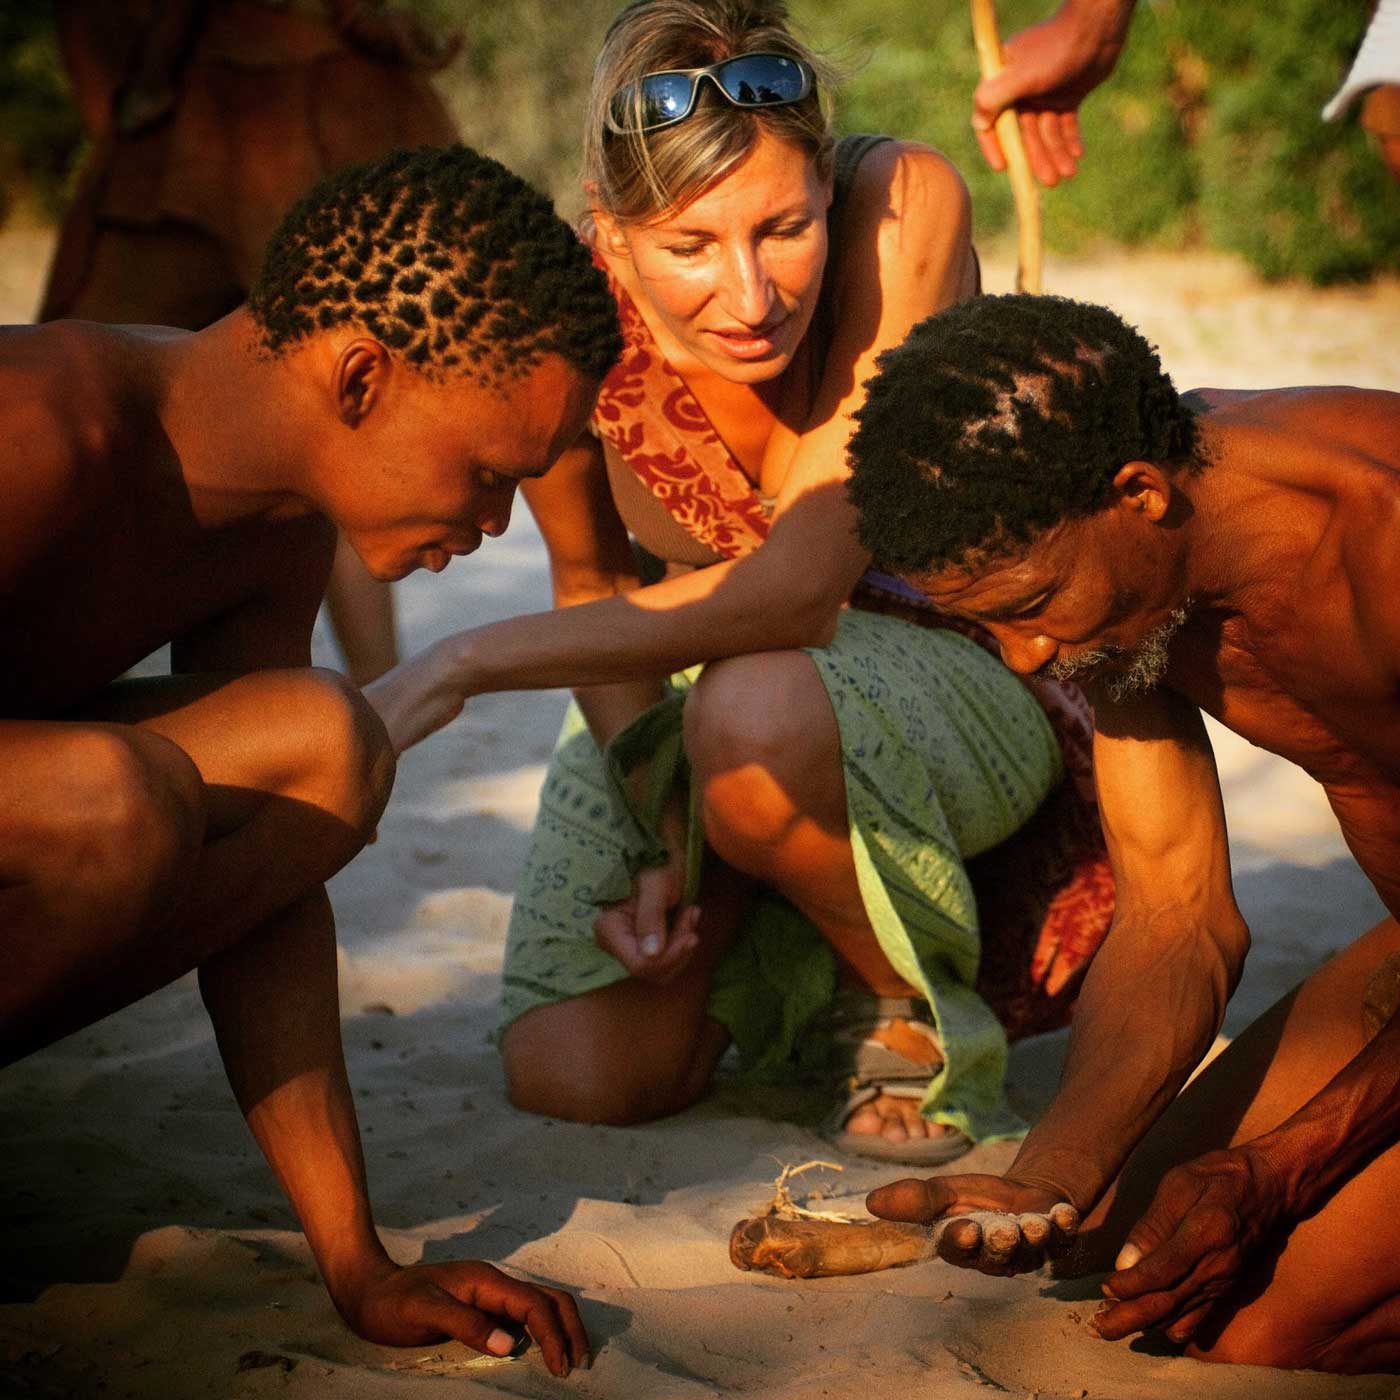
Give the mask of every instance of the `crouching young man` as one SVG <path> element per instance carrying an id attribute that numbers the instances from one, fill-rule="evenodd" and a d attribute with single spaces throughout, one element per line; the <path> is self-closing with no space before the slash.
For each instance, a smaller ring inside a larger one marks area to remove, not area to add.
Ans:
<path id="1" fill-rule="evenodd" d="M 584 1359 L 588 1344 L 572 1300 L 473 1261 L 396 1267 L 376 1236 L 339 1034 L 333 918 L 322 884 L 368 841 L 391 790 L 394 760 L 380 720 L 344 679 L 309 667 L 309 640 L 340 527 L 375 575 L 395 579 L 421 566 L 437 570 L 506 528 L 517 482 L 542 473 L 581 430 L 601 379 L 621 349 L 612 300 L 586 253 L 543 198 L 495 162 L 460 147 L 402 153 L 334 176 L 288 213 L 248 304 L 202 332 L 64 322 L 0 332 L 0 739 L 0 1062 L 14 1060 L 196 968 L 231 1084 L 254 1134 L 296 1209 L 336 1307 L 357 1333 L 381 1343 L 418 1344 L 447 1335 L 498 1355 L 513 1347 L 512 1325 L 528 1327 L 556 1375 Z M 130 665 L 168 641 L 173 674 L 159 679 L 119 680 Z"/>

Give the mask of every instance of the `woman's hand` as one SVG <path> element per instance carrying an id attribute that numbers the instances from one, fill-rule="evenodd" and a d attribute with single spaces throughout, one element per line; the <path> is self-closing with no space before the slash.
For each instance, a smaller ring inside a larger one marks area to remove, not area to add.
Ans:
<path id="1" fill-rule="evenodd" d="M 1129 1233 L 1115 1272 L 1105 1281 L 1104 1290 L 1111 1301 L 1094 1319 L 1096 1331 L 1114 1341 L 1149 1328 L 1160 1328 L 1173 1342 L 1188 1342 L 1217 1300 L 1237 1283 L 1259 1241 L 1275 1227 L 1286 1211 L 1282 1188 L 1275 1178 L 1246 1147 L 1211 1152 L 1171 1170 L 1163 1177 L 1149 1209 Z"/>
<path id="2" fill-rule="evenodd" d="M 396 755 L 401 754 L 457 717 L 470 694 L 458 647 L 440 641 L 405 661 L 382 677 L 364 688 L 363 693 L 383 721 Z"/>
<path id="3" fill-rule="evenodd" d="M 385 1258 L 333 1290 L 335 1304 L 349 1326 L 362 1338 L 385 1345 L 420 1346 L 451 1338 L 493 1356 L 507 1356 L 519 1342 L 518 1328 L 523 1327 L 538 1344 L 547 1367 L 556 1376 L 566 1376 L 574 1366 L 587 1365 L 591 1347 L 573 1299 L 566 1292 L 516 1280 L 486 1262 L 456 1261 L 400 1267 Z"/>
<path id="4" fill-rule="evenodd" d="M 699 946 L 698 926 L 701 910 L 696 904 L 677 908 L 685 885 L 686 815 L 679 799 L 668 804 L 657 824 L 668 851 L 666 865 L 639 870 L 629 898 L 603 907 L 594 922 L 595 944 L 618 960 L 632 977 L 657 985 L 665 985 L 682 973 Z"/>

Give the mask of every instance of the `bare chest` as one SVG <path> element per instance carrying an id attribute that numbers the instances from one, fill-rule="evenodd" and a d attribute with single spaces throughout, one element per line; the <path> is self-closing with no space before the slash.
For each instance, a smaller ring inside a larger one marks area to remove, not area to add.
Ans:
<path id="1" fill-rule="evenodd" d="M 1249 632 L 1234 618 L 1213 634 L 1190 639 L 1173 658 L 1172 683 L 1203 709 L 1252 742 L 1292 760 L 1331 790 L 1373 789 L 1400 796 L 1400 698 L 1391 679 L 1378 668 L 1354 628 L 1306 619 L 1272 630 Z"/>
<path id="2" fill-rule="evenodd" d="M 0 603 L 0 715 L 50 715 L 66 713 L 161 645 L 184 638 L 264 593 L 292 562 L 287 553 L 312 543 L 304 520 L 277 525 L 257 519 L 214 530 L 202 529 L 179 500 L 117 498 L 81 520 L 27 570 Z"/>

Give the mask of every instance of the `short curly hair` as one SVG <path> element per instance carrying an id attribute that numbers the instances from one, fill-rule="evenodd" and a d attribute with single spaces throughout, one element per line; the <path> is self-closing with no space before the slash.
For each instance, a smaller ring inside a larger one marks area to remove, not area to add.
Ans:
<path id="1" fill-rule="evenodd" d="M 276 354 L 318 332 L 347 324 L 358 325 L 414 367 L 432 376 L 473 372 L 485 384 L 524 374 L 545 354 L 556 353 L 589 378 L 602 378 L 621 355 L 621 341 L 615 301 L 588 251 L 544 196 L 493 159 L 460 144 L 396 151 L 374 162 L 348 167 L 325 178 L 289 210 L 269 242 L 262 271 L 247 302 L 268 350 Z"/>
<path id="2" fill-rule="evenodd" d="M 904 343 L 881 356 L 849 447 L 848 493 L 858 512 L 857 534 L 879 564 L 895 573 L 916 574 L 1008 553 L 1066 519 L 1090 516 L 1105 505 L 1119 467 L 1134 459 L 1196 470 L 1202 465 L 1195 413 L 1179 396 L 1151 344 L 1110 309 L 1053 296 L 979 296 L 916 324 Z"/>

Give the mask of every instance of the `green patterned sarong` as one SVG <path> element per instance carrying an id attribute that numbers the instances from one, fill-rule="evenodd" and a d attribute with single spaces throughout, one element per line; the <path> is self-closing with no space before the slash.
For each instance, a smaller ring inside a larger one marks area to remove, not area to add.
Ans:
<path id="1" fill-rule="evenodd" d="M 946 1058 L 928 1086 L 921 1111 L 980 1140 L 1023 1130 L 1002 1099 L 1007 1043 L 999 1021 L 973 989 L 979 957 L 977 910 L 963 862 L 1003 841 L 1025 822 L 1061 776 L 1060 752 L 1044 713 L 1015 676 L 977 644 L 951 631 L 918 627 L 891 617 L 847 609 L 830 647 L 807 649 L 826 687 L 840 730 L 853 855 L 866 910 L 880 945 L 896 971 L 928 999 Z M 608 745 L 612 770 L 572 706 L 551 762 L 510 922 L 505 963 L 502 1026 L 529 1009 L 600 988 L 627 976 L 620 964 L 593 944 L 595 905 L 626 894 L 632 872 L 658 857 L 645 814 L 631 812 L 616 775 L 653 752 L 661 778 L 677 765 L 682 700 L 698 669 L 672 678 L 670 696 Z M 835 958 L 813 925 L 774 893 L 760 901 L 715 974 L 707 1010 L 733 1034 L 744 1072 L 770 1081 L 818 1065 L 825 1049 L 804 1034 L 835 994 Z"/>

